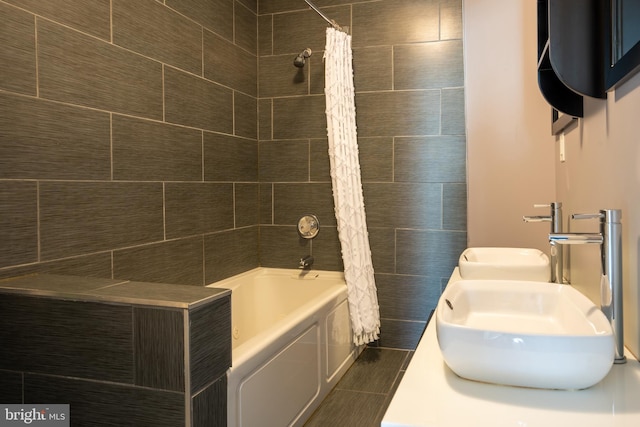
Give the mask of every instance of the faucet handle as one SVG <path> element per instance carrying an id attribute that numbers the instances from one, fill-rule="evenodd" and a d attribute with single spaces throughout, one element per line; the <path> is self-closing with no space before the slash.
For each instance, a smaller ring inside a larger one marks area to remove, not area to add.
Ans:
<path id="1" fill-rule="evenodd" d="M 551 207 L 551 204 L 549 203 L 545 203 L 547 204 L 534 204 L 533 207 L 536 208 L 547 208 Z"/>
<path id="2" fill-rule="evenodd" d="M 583 219 L 600 219 L 604 218 L 604 213 L 600 212 L 598 213 L 584 213 L 572 214 L 571 218 L 574 219 L 578 220 Z"/>

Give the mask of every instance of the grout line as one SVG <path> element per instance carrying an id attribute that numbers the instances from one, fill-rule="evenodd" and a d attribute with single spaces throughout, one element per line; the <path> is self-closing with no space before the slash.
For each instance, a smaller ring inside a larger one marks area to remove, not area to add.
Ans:
<path id="1" fill-rule="evenodd" d="M 110 43 L 113 44 L 113 32 L 114 34 L 113 27 L 113 1 L 111 0 L 109 2 L 109 24 L 110 34 L 109 39 L 110 37 Z"/>
<path id="2" fill-rule="evenodd" d="M 109 131 L 110 153 L 110 180 L 113 181 L 114 179 L 114 164 L 113 143 L 113 114 L 111 111 L 109 114 Z"/>
<path id="3" fill-rule="evenodd" d="M 36 81 L 36 98 L 40 98 L 40 90 L 39 67 L 39 51 L 38 46 L 39 48 L 38 33 L 38 19 L 34 14 L 34 33 L 35 55 L 35 63 L 36 71 L 35 75 Z"/>
<path id="4" fill-rule="evenodd" d="M 37 247 L 37 262 L 40 263 L 42 262 L 41 255 L 41 229 L 40 206 L 40 181 L 36 181 L 36 225 Z"/>
<path id="5" fill-rule="evenodd" d="M 161 122 L 166 123 L 166 104 L 165 99 L 166 101 L 165 86 L 166 86 L 165 81 L 165 64 L 162 64 L 161 67 L 162 92 L 161 97 L 162 95 L 162 118 Z"/>
<path id="6" fill-rule="evenodd" d="M 163 205 L 162 209 L 163 221 L 163 241 L 167 241 L 166 232 L 166 183 L 162 181 L 162 195 Z"/>

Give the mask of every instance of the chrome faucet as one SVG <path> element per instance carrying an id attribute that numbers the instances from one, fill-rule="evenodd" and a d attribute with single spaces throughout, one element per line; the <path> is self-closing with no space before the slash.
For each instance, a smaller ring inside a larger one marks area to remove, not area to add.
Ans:
<path id="1" fill-rule="evenodd" d="M 597 214 L 573 214 L 571 219 L 587 219 L 598 218 L 600 222 L 600 233 L 552 233 L 548 236 L 550 241 L 560 245 L 571 244 L 599 244 L 601 255 L 601 309 L 611 324 L 615 340 L 615 358 L 614 363 L 619 364 L 627 362 L 624 351 L 622 280 L 622 251 L 621 210 L 601 210 Z"/>
<path id="2" fill-rule="evenodd" d="M 306 270 L 310 269 L 314 261 L 314 258 L 310 255 L 308 255 L 300 259 L 299 266 L 298 268 L 301 269 Z"/>
<path id="3" fill-rule="evenodd" d="M 562 225 L 562 203 L 558 202 L 553 202 L 548 204 L 534 204 L 534 208 L 550 208 L 550 214 L 542 216 L 523 216 L 523 221 L 528 222 L 551 222 L 550 231 L 552 233 L 561 233 L 563 228 Z M 563 248 L 555 243 L 550 241 L 550 257 L 551 271 L 550 282 L 563 283 L 564 274 L 563 273 Z"/>

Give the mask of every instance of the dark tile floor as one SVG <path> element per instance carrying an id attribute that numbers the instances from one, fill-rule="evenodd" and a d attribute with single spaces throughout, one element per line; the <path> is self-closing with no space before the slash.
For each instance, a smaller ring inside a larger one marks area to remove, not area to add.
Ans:
<path id="1" fill-rule="evenodd" d="M 346 426 L 353 427 L 378 427 L 413 353 L 412 351 L 367 347 L 340 381 L 306 423 L 305 427 Z"/>

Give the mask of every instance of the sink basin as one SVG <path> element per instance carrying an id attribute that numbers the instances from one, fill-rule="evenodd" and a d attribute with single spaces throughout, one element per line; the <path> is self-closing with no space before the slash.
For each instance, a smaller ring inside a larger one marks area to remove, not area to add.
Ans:
<path id="1" fill-rule="evenodd" d="M 459 267 L 462 278 L 467 279 L 488 279 L 511 280 L 550 281 L 550 264 L 548 256 L 544 253 L 536 249 L 499 247 L 478 247 L 466 249 L 459 258 Z"/>
<path id="2" fill-rule="evenodd" d="M 442 295 L 436 309 L 436 326 L 438 341 L 445 362 L 458 376 L 472 380 L 505 385 L 552 389 L 581 389 L 590 387 L 604 378 L 611 368 L 614 358 L 614 339 L 611 327 L 601 310 L 572 286 L 543 282 L 496 280 L 461 280 L 449 283 Z"/>

